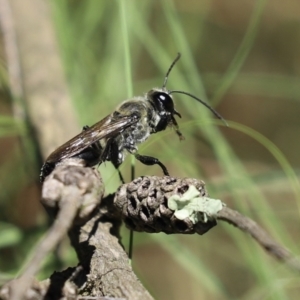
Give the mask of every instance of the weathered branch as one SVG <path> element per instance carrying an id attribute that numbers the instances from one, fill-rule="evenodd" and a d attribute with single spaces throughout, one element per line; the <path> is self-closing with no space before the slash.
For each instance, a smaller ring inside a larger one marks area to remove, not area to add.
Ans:
<path id="1" fill-rule="evenodd" d="M 81 160 L 73 160 L 71 159 L 60 165 L 47 179 L 43 189 L 42 202 L 48 212 L 55 217 L 55 221 L 45 236 L 37 246 L 32 257 L 28 263 L 21 277 L 11 283 L 11 295 L 10 299 L 15 300 L 20 300 L 30 286 L 32 281 L 32 277 L 38 272 L 42 262 L 64 237 L 68 232 L 72 225 L 77 224 L 81 224 L 92 217 L 90 216 L 100 204 L 104 192 L 104 188 L 99 173 L 90 168 L 82 168 Z"/>
<path id="2" fill-rule="evenodd" d="M 60 299 L 64 297 L 74 297 L 79 295 L 103 297 L 108 295 L 115 298 L 130 299 L 153 299 L 133 272 L 129 262 L 128 257 L 120 243 L 119 228 L 122 220 L 115 213 L 110 210 L 108 204 L 110 197 L 108 197 L 101 202 L 104 191 L 103 183 L 96 170 L 84 167 L 80 159 L 70 159 L 58 165 L 48 178 L 44 181 L 42 196 L 42 202 L 48 212 L 55 217 L 55 221 L 42 241 L 37 245 L 32 258 L 27 265 L 22 275 L 17 279 L 9 283 L 1 289 L 0 295 L 1 299 L 46 299 L 50 297 L 54 299 Z M 49 280 L 38 283 L 33 277 L 39 269 L 42 261 L 55 247 L 60 242 L 68 231 L 73 246 L 79 258 L 79 263 L 77 267 L 54 273 Z"/>
<path id="3" fill-rule="evenodd" d="M 129 228 L 139 231 L 151 232 L 180 233 L 190 234 L 194 233 L 203 234 L 216 225 L 216 220 L 221 220 L 232 224 L 243 231 L 250 234 L 269 254 L 296 270 L 300 271 L 300 263 L 290 252 L 272 239 L 260 226 L 250 219 L 222 205 L 213 213 L 204 205 L 212 203 L 207 202 L 207 194 L 203 181 L 188 178 L 184 179 L 169 177 L 142 177 L 120 187 L 116 193 L 106 197 L 101 200 L 104 190 L 102 181 L 95 171 L 82 165 L 82 161 L 78 159 L 72 159 L 58 165 L 50 176 L 46 180 L 43 187 L 43 203 L 48 211 L 57 218 L 45 238 L 37 247 L 36 253 L 20 278 L 12 282 L 1 290 L 2 299 L 20 299 L 25 290 L 26 299 L 43 299 L 49 296 L 56 299 L 67 297 L 84 296 L 103 297 L 107 296 L 125 299 L 152 299 L 134 274 L 129 264 L 128 258 L 120 242 L 119 228 L 123 219 Z M 53 274 L 50 279 L 39 283 L 32 279 L 39 268 L 42 260 L 57 244 L 68 230 L 72 245 L 78 255 L 79 263 L 77 267 Z M 174 197 L 183 203 L 179 210 L 170 208 L 171 201 Z M 189 215 L 183 218 L 181 212 L 189 210 Z M 191 187 L 194 187 L 194 193 L 189 192 Z M 213 203 L 220 200 L 210 199 Z"/>

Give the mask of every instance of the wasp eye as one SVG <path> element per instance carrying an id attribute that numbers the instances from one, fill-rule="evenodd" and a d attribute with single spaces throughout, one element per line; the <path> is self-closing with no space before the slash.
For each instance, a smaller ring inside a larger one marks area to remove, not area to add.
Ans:
<path id="1" fill-rule="evenodd" d="M 160 111 L 165 111 L 173 113 L 174 111 L 174 104 L 172 99 L 170 95 L 165 92 L 159 92 L 155 91 L 152 95 L 152 98 L 155 105 Z"/>
<path id="2" fill-rule="evenodd" d="M 166 101 L 166 96 L 163 94 L 159 94 L 159 96 L 158 96 L 160 100 L 164 101 L 165 99 Z"/>

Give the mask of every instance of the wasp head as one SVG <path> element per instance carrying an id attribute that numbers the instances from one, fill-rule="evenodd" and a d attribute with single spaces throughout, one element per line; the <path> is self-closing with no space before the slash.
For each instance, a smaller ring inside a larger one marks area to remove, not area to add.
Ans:
<path id="1" fill-rule="evenodd" d="M 167 89 L 166 91 L 161 89 L 152 89 L 147 93 L 147 97 L 157 113 L 161 116 L 167 115 L 171 116 L 172 115 L 177 115 L 180 117 L 182 116 L 176 110 L 174 106 L 173 97 L 168 93 Z"/>
<path id="2" fill-rule="evenodd" d="M 158 116 L 157 121 L 155 125 L 155 131 L 161 131 L 165 129 L 169 125 L 173 126 L 178 136 L 183 140 L 183 137 L 179 130 L 178 125 L 174 117 L 175 114 L 181 118 L 180 113 L 176 111 L 172 97 L 164 87 L 163 89 L 154 89 L 150 90 L 147 94 L 147 98 L 153 107 L 157 116 Z"/>
<path id="3" fill-rule="evenodd" d="M 193 95 L 187 92 L 178 90 L 167 90 L 166 87 L 169 75 L 174 66 L 181 56 L 179 52 L 178 54 L 174 61 L 173 61 L 166 74 L 162 88 L 155 88 L 151 90 L 146 94 L 146 98 L 149 102 L 153 108 L 155 113 L 154 118 L 155 119 L 152 126 L 154 132 L 165 130 L 168 125 L 171 125 L 181 140 L 184 138 L 180 131 L 176 120 L 174 115 L 181 117 L 180 113 L 175 110 L 173 99 L 171 94 L 177 93 L 179 94 L 183 94 L 192 98 L 208 108 L 214 115 L 220 119 L 227 125 L 227 124 L 223 117 L 219 114 L 211 107 L 205 102 Z"/>

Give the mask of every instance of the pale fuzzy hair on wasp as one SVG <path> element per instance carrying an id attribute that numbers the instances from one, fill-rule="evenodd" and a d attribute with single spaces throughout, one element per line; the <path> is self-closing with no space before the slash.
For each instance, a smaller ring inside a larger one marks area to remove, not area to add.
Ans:
<path id="1" fill-rule="evenodd" d="M 149 156 L 141 155 L 137 153 L 138 145 L 147 140 L 150 135 L 164 130 L 168 127 L 172 127 L 180 139 L 184 138 L 179 129 L 175 116 L 181 117 L 180 113 L 175 109 L 172 94 L 178 93 L 186 95 L 196 100 L 208 108 L 216 117 L 220 119 L 226 124 L 225 120 L 211 107 L 205 102 L 190 93 L 178 90 L 167 90 L 166 87 L 169 75 L 174 66 L 181 56 L 179 52 L 174 61 L 173 61 L 166 74 L 162 88 L 153 88 L 143 96 L 139 96 L 126 100 L 119 104 L 115 111 L 91 127 L 85 126 L 83 131 L 59 147 L 49 155 L 42 167 L 40 177 L 41 183 L 52 172 L 56 165 L 66 159 L 75 157 L 83 160 L 87 166 L 91 167 L 106 161 L 111 161 L 117 170 L 124 160 L 127 153 L 134 155 L 136 159 L 146 165 L 159 165 L 162 169 L 164 175 L 169 175 L 167 168 L 156 158 Z"/>

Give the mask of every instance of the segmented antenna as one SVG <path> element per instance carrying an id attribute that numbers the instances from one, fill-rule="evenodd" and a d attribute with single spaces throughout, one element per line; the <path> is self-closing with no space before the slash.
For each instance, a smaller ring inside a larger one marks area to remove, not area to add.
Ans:
<path id="1" fill-rule="evenodd" d="M 188 96 L 194 99 L 199 102 L 206 107 L 219 119 L 227 126 L 229 126 L 228 125 L 225 119 L 215 110 L 212 107 L 202 100 L 191 94 L 187 92 L 178 90 L 174 90 L 172 91 L 168 91 L 169 96 L 170 95 L 173 93 L 183 94 Z M 162 89 L 166 89 L 166 85 L 168 80 L 168 77 L 171 71 L 178 60 L 180 59 L 181 55 L 182 54 L 178 53 L 177 56 L 174 61 L 173 61 L 166 74 L 162 88 Z"/>
<path id="2" fill-rule="evenodd" d="M 180 59 L 181 55 L 182 54 L 178 53 L 177 56 L 174 61 L 173 61 L 166 74 L 162 88 L 163 89 L 167 88 L 166 87 L 167 81 L 168 81 L 168 77 L 172 69 L 178 60 Z"/>
<path id="3" fill-rule="evenodd" d="M 227 126 L 229 126 L 228 125 L 225 119 L 216 111 L 209 105 L 207 103 L 193 95 L 187 92 L 177 90 L 173 90 L 168 92 L 169 95 L 173 93 L 183 94 L 188 96 L 194 99 L 202 104 L 206 107 L 218 118 Z M 176 62 L 177 58 L 176 59 L 174 62 Z M 171 64 L 174 65 L 174 64 L 175 63 Z"/>

